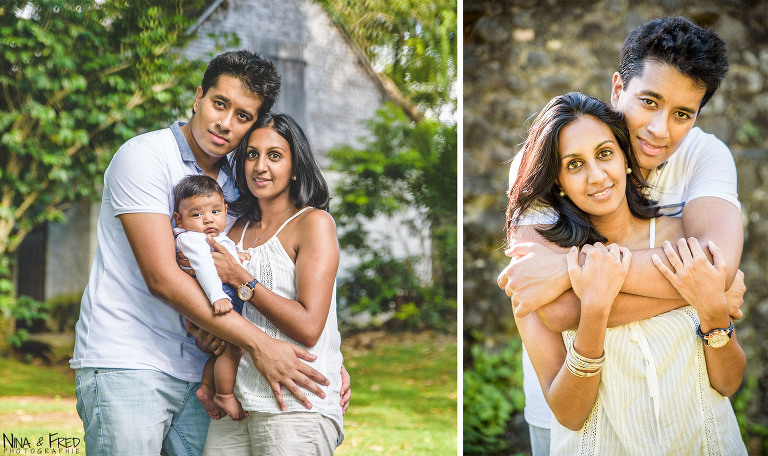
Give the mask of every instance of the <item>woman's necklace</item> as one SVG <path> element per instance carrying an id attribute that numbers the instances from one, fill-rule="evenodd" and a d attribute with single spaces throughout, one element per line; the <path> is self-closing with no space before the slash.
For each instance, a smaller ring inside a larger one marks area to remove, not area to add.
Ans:
<path id="1" fill-rule="evenodd" d="M 252 248 L 251 249 L 255 247 L 257 242 L 263 238 L 268 232 L 270 232 L 273 227 L 279 225 L 279 223 L 277 223 L 273 225 L 273 226 L 266 230 L 259 236 L 254 240 L 250 248 Z M 286 212 L 282 214 L 279 220 L 285 219 L 285 215 L 289 213 L 292 207 L 289 207 L 286 211 Z"/>
<path id="2" fill-rule="evenodd" d="M 631 230 L 629 234 L 624 240 L 621 245 L 622 246 L 626 246 L 628 242 L 629 241 L 633 238 L 635 225 L 635 218 L 633 215 L 632 219 Z"/>

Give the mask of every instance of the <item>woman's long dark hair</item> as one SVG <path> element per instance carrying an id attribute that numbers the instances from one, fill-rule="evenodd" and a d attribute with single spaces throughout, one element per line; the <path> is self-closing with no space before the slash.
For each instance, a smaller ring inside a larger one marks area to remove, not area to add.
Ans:
<path id="1" fill-rule="evenodd" d="M 530 210 L 543 207 L 551 207 L 558 216 L 557 222 L 551 226 L 536 229 L 544 238 L 562 247 L 581 246 L 598 242 L 607 242 L 606 238 L 595 229 L 586 213 L 579 208 L 567 197 L 561 197 L 556 182 L 560 165 L 559 134 L 563 127 L 584 116 L 591 116 L 604 123 L 614 135 L 632 171 L 627 177 L 626 196 L 631 213 L 642 220 L 656 217 L 657 210 L 655 202 L 648 199 L 642 192 L 647 186 L 632 151 L 628 132 L 623 115 L 596 98 L 577 92 L 573 92 L 553 98 L 538 115 L 529 129 L 527 138 L 522 147 L 522 157 L 516 181 L 510 189 L 506 220 L 508 242 L 519 220 Z"/>
<path id="2" fill-rule="evenodd" d="M 297 180 L 290 179 L 289 195 L 296 208 L 307 206 L 328 211 L 330 198 L 327 183 L 312 152 L 309 140 L 301 128 L 292 117 L 286 114 L 279 114 L 270 112 L 260 117 L 246 134 L 235 151 L 234 158 L 233 174 L 232 178 L 239 192 L 239 198 L 230 204 L 234 213 L 253 221 L 261 221 L 261 212 L 257 198 L 253 196 L 247 184 L 247 178 L 245 174 L 245 164 L 249 139 L 253 131 L 260 128 L 269 127 L 286 140 L 290 148 L 292 163 L 292 174 Z"/>

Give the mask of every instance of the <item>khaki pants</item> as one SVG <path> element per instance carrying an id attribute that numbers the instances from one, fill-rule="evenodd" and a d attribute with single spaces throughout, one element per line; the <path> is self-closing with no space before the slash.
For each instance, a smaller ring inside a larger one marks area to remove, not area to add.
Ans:
<path id="1" fill-rule="evenodd" d="M 310 412 L 296 412 L 276 414 L 249 412 L 249 416 L 237 423 L 227 416 L 219 420 L 211 420 L 209 427 L 203 455 L 228 456 L 289 456 L 302 455 L 329 456 L 333 454 L 338 442 L 340 431 L 332 420 L 318 413 Z"/>

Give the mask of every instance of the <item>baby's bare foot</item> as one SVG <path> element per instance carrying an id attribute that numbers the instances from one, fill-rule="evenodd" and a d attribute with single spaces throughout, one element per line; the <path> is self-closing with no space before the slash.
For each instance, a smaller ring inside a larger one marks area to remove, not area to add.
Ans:
<path id="1" fill-rule="evenodd" d="M 240 403 L 234 394 L 216 394 L 214 398 L 214 403 L 219 407 L 225 411 L 227 415 L 229 415 L 232 420 L 239 421 L 248 416 L 248 412 L 243 409 Z"/>
<path id="2" fill-rule="evenodd" d="M 226 415 L 226 412 L 216 404 L 214 400 L 215 392 L 211 386 L 206 384 L 201 384 L 196 393 L 196 396 L 210 417 L 217 420 Z"/>

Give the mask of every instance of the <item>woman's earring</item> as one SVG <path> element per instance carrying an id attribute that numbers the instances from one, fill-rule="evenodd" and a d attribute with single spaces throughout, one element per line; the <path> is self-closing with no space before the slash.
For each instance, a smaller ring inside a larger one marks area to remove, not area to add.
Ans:
<path id="1" fill-rule="evenodd" d="M 560 198 L 561 197 L 565 197 L 565 195 L 564 191 L 561 190 L 559 193 Z"/>
<path id="2" fill-rule="evenodd" d="M 632 173 L 632 169 L 629 167 L 627 167 L 625 171 L 628 175 Z"/>
<path id="3" fill-rule="evenodd" d="M 295 181 L 297 180 L 297 176 L 294 174 L 291 179 L 294 181 Z"/>

